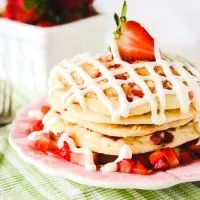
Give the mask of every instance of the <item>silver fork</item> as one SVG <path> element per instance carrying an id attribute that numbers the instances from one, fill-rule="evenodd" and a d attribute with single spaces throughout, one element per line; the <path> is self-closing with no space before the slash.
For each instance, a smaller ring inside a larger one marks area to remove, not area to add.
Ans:
<path id="1" fill-rule="evenodd" d="M 12 120 L 12 87 L 9 81 L 4 80 L 0 80 L 0 123 L 1 127 L 3 125 L 9 124 Z"/>

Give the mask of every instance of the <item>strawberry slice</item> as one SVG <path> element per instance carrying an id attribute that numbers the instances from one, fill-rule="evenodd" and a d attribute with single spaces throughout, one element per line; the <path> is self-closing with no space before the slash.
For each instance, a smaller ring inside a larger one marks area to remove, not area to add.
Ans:
<path id="1" fill-rule="evenodd" d="M 126 21 L 127 5 L 125 1 L 122 9 L 122 13 L 120 18 L 116 13 L 114 16 L 117 25 L 117 29 L 114 34 L 117 44 L 120 56 L 124 61 L 131 62 L 137 60 L 147 60 L 151 61 L 155 60 L 154 49 L 154 40 L 150 34 L 146 31 L 144 27 L 141 26 L 138 22 L 134 21 Z"/>
<path id="2" fill-rule="evenodd" d="M 168 163 L 170 167 L 174 167 L 178 165 L 179 165 L 179 161 L 174 150 L 171 148 L 167 148 L 163 150 L 163 152 L 164 156 Z"/>
<path id="3" fill-rule="evenodd" d="M 64 146 L 60 149 L 58 150 L 58 154 L 63 158 L 68 161 L 70 161 L 70 150 L 69 146 L 67 142 L 64 142 Z"/>
<path id="4" fill-rule="evenodd" d="M 184 151 L 180 153 L 180 158 L 182 163 L 184 164 L 188 164 L 193 162 L 193 160 L 189 152 L 188 151 Z"/>
<path id="5" fill-rule="evenodd" d="M 198 155 L 200 155 L 200 145 L 191 145 L 189 148 L 190 150 Z"/>
<path id="6" fill-rule="evenodd" d="M 44 115 L 48 113 L 51 108 L 49 105 L 44 105 L 41 107 L 41 111 Z"/>
<path id="7" fill-rule="evenodd" d="M 55 141 L 51 139 L 51 135 L 50 134 L 52 133 L 45 133 L 41 135 L 38 135 L 36 139 L 33 144 L 33 148 L 36 150 L 43 151 L 43 152 L 52 151 L 56 149 L 57 148 L 56 143 Z"/>
<path id="8" fill-rule="evenodd" d="M 31 132 L 43 130 L 44 125 L 43 124 L 41 120 L 37 120 L 35 121 L 34 121 L 32 125 L 30 130 Z"/>
<path id="9" fill-rule="evenodd" d="M 162 151 L 161 150 L 158 150 L 154 151 L 154 152 L 150 154 L 149 159 L 150 163 L 154 166 L 159 160 L 161 160 L 165 161 L 166 160 Z"/>
<path id="10" fill-rule="evenodd" d="M 137 160 L 135 166 L 133 168 L 133 173 L 137 174 L 146 175 L 148 174 L 148 170 L 147 169 L 143 164 L 141 161 Z"/>
<path id="11" fill-rule="evenodd" d="M 56 25 L 56 24 L 50 21 L 44 20 L 40 21 L 35 25 L 37 26 L 45 28 L 51 27 Z"/>
<path id="12" fill-rule="evenodd" d="M 154 169 L 159 170 L 164 170 L 169 168 L 169 166 L 167 162 L 162 159 L 161 159 L 157 161 L 154 166 Z"/>
<path id="13" fill-rule="evenodd" d="M 119 172 L 126 173 L 132 173 L 133 171 L 133 170 L 135 163 L 133 160 L 129 159 L 123 159 L 123 160 L 117 163 L 118 169 Z"/>

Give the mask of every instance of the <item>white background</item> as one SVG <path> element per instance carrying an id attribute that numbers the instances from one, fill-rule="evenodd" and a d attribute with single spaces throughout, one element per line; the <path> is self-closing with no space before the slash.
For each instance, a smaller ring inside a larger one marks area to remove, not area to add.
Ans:
<path id="1" fill-rule="evenodd" d="M 127 0 L 128 6 L 128 16 L 132 19 L 136 20 L 143 24 L 151 34 L 160 44 L 161 48 L 169 52 L 177 54 L 185 57 L 193 62 L 200 64 L 200 0 Z M 95 4 L 98 10 L 105 12 L 120 12 L 121 6 L 124 0 L 96 0 Z"/>

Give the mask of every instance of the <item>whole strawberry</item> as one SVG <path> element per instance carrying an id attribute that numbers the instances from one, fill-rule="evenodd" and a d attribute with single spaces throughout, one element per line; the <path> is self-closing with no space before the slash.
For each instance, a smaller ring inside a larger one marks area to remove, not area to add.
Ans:
<path id="1" fill-rule="evenodd" d="M 81 8 L 83 6 L 84 2 L 84 0 L 58 0 L 58 3 L 65 8 L 68 8 L 66 9 L 71 10 L 77 8 Z"/>
<path id="2" fill-rule="evenodd" d="M 120 56 L 124 61 L 131 62 L 137 60 L 147 60 L 151 61 L 155 60 L 154 49 L 154 40 L 151 36 L 145 29 L 145 28 L 141 26 L 138 22 L 134 21 L 127 21 L 126 17 L 127 9 L 127 5 L 125 0 L 124 3 L 122 10 L 121 17 L 119 17 L 116 13 L 114 16 L 117 25 L 117 29 L 114 33 L 114 34 L 117 44 Z"/>
<path id="3" fill-rule="evenodd" d="M 31 8 L 28 8 L 25 6 L 26 0 L 16 0 L 16 4 L 15 8 L 16 10 L 15 19 L 18 21 L 25 23 L 31 23 L 36 21 L 40 19 L 40 15 L 38 14 L 37 9 L 38 8 L 36 3 L 31 6 Z"/>
<path id="4" fill-rule="evenodd" d="M 15 0 L 9 0 L 6 5 L 5 9 L 3 13 L 3 16 L 4 18 L 13 19 L 15 18 Z"/>

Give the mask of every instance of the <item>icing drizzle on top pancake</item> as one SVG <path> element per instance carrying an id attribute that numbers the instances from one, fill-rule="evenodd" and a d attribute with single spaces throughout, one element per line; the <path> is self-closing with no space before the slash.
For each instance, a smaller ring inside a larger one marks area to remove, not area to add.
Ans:
<path id="1" fill-rule="evenodd" d="M 75 101 L 79 103 L 83 110 L 86 111 L 87 109 L 85 101 L 85 95 L 90 92 L 94 92 L 97 96 L 97 97 L 108 110 L 112 118 L 113 119 L 121 117 L 128 117 L 130 110 L 145 103 L 149 103 L 151 110 L 151 121 L 156 124 L 161 124 L 165 122 L 166 118 L 165 114 L 166 100 L 165 95 L 176 95 L 180 105 L 181 112 L 188 112 L 191 102 L 188 93 L 193 92 L 193 103 L 195 108 L 200 112 L 200 73 L 191 64 L 179 59 L 173 60 L 165 56 L 161 56 L 157 44 L 155 44 L 155 49 L 156 61 L 131 64 L 121 60 L 114 37 L 111 45 L 111 49 L 114 60 L 114 63 L 119 64 L 123 67 L 116 71 L 109 70 L 103 63 L 101 63 L 98 59 L 93 57 L 88 53 L 77 56 L 68 61 L 66 60 L 62 61 L 59 66 L 56 67 L 52 70 L 49 83 L 59 72 L 71 86 L 63 95 L 62 102 L 65 108 Z M 141 88 L 144 95 L 142 98 L 138 98 L 131 102 L 127 101 L 126 94 L 121 85 L 134 82 Z M 91 63 L 101 74 L 101 76 L 97 78 L 93 78 L 88 74 L 84 70 L 81 65 L 84 63 Z M 109 88 L 113 88 L 116 92 L 118 97 L 119 105 L 117 108 L 112 103 L 104 91 Z M 136 69 L 145 67 L 149 74 L 148 76 L 140 76 L 136 71 Z M 83 79 L 84 83 L 78 84 L 73 78 L 71 74 L 75 72 Z M 146 82 L 148 80 L 152 80 L 155 84 L 156 93 L 152 93 Z M 167 80 L 171 82 L 173 88 L 170 90 L 164 88 L 162 80 Z M 123 73 L 128 73 L 130 77 L 126 80 L 116 79 L 116 76 Z M 162 76 L 157 73 L 154 68 L 156 66 L 161 66 L 165 76 Z M 57 84 L 50 89 L 50 92 L 59 89 L 63 89 L 63 85 Z M 107 82 L 100 85 L 99 81 L 107 79 Z M 173 73 L 171 66 L 177 71 L 179 75 Z"/>

